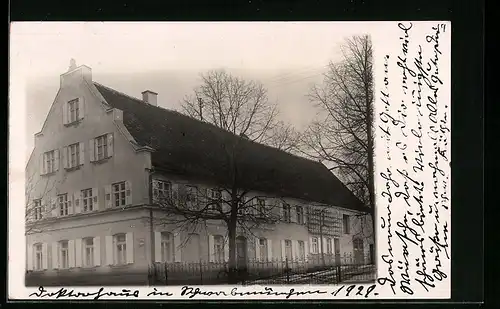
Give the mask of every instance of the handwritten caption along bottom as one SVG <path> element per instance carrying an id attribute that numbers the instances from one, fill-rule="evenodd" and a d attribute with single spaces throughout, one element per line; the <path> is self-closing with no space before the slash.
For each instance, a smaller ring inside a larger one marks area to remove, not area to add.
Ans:
<path id="1" fill-rule="evenodd" d="M 418 298 L 450 298 L 451 227 L 450 178 L 451 173 L 450 140 L 450 83 L 450 24 L 439 22 L 399 22 L 390 27 L 388 45 L 375 44 L 379 51 L 375 61 L 379 68 L 376 83 L 377 87 L 375 112 L 377 136 L 376 145 L 376 178 L 378 230 L 377 245 L 379 258 L 378 271 L 380 289 L 390 294 Z"/>

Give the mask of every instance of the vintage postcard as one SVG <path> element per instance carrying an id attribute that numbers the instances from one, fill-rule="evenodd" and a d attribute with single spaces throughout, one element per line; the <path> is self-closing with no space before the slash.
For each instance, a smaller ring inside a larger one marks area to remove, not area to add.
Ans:
<path id="1" fill-rule="evenodd" d="M 45 300 L 193 300 L 241 300 L 448 299 L 451 295 L 451 23 L 446 21 L 398 22 L 98 23 L 15 23 L 11 25 L 10 83 L 8 295 L 10 299 Z"/>

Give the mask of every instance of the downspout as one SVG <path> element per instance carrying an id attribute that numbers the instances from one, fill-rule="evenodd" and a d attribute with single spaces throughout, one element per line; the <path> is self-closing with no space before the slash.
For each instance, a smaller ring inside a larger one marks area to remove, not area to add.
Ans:
<path id="1" fill-rule="evenodd" d="M 155 261 L 155 244 L 154 233 L 153 212 L 153 196 L 152 183 L 152 179 L 153 169 L 148 169 L 149 175 L 148 174 L 148 179 L 149 209 L 150 225 L 149 223 L 150 229 L 150 242 L 151 246 L 150 250 L 151 258 L 151 264 L 153 265 Z"/>

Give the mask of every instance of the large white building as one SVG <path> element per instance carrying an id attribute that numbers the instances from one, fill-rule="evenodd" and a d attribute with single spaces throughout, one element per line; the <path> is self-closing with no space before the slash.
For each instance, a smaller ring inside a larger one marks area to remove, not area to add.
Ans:
<path id="1" fill-rule="evenodd" d="M 90 67 L 72 65 L 68 71 L 60 76 L 60 87 L 40 132 L 35 135 L 35 146 L 26 168 L 27 226 L 27 271 L 44 276 L 61 273 L 144 273 L 153 262 L 219 261 L 228 259 L 227 228 L 219 220 L 207 220 L 205 228 L 192 231 L 181 231 L 175 226 L 160 223 L 164 211 L 155 205 L 158 192 L 183 192 L 189 196 L 192 189 L 221 187 L 227 183 L 229 173 L 224 148 L 238 140 L 244 150 L 239 156 L 242 188 L 251 189 L 247 196 L 267 196 L 257 201 L 266 205 L 274 205 L 277 200 L 282 202 L 271 210 L 282 219 L 277 223 L 261 225 L 250 233 L 238 229 L 237 246 L 238 261 L 289 259 L 317 261 L 320 256 L 332 262 L 334 255 L 350 254 L 361 259 L 373 251 L 372 233 L 360 233 L 359 215 L 366 212 L 359 200 L 322 164 L 237 137 L 214 126 L 157 106 L 157 93 L 145 91 L 142 99 L 134 98 L 94 82 Z M 330 219 L 315 221 L 313 214 L 319 210 Z"/>

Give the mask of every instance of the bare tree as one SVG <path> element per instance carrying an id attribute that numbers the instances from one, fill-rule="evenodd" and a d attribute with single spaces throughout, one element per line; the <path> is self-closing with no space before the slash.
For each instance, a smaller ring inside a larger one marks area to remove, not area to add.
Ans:
<path id="1" fill-rule="evenodd" d="M 341 47 L 342 57 L 340 61 L 330 63 L 322 84 L 314 86 L 309 96 L 311 101 L 319 107 L 321 117 L 310 125 L 301 139 L 304 153 L 309 156 L 322 162 L 338 175 L 347 187 L 368 207 L 371 218 L 373 234 L 375 230 L 373 217 L 375 207 L 373 153 L 374 149 L 373 118 L 373 98 L 372 47 L 370 36 L 355 36 L 346 40 Z"/>
<path id="2" fill-rule="evenodd" d="M 293 151 L 298 141 L 298 134 L 291 125 L 279 120 L 278 116 L 279 112 L 276 104 L 269 102 L 266 90 L 262 84 L 256 81 L 248 81 L 230 74 L 223 70 L 214 70 L 201 74 L 201 84 L 194 89 L 194 94 L 184 98 L 182 105 L 183 111 L 188 115 L 199 120 L 211 123 L 236 135 L 286 151 Z"/>

